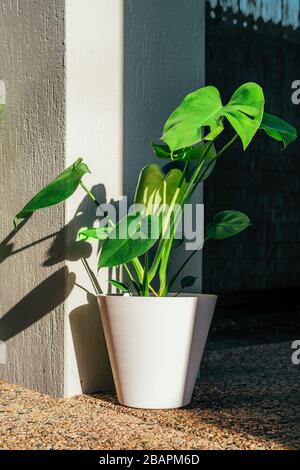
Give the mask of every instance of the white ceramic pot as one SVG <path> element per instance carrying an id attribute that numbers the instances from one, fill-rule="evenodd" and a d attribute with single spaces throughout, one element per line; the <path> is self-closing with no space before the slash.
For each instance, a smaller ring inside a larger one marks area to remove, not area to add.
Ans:
<path id="1" fill-rule="evenodd" d="M 217 298 L 216 296 L 198 294 L 189 296 L 154 298 L 156 297 L 130 297 L 114 295 L 110 296 L 100 295 L 98 298 L 103 326 L 119 402 L 124 405 L 139 408 L 157 409 L 176 408 L 184 406 L 190 403 L 214 311 Z"/>

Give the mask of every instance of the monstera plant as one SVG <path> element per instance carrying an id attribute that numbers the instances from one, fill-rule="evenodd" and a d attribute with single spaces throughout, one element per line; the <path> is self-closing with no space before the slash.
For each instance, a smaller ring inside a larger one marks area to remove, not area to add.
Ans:
<path id="1" fill-rule="evenodd" d="M 245 83 L 236 90 L 227 104 L 223 104 L 219 91 L 213 86 L 206 86 L 187 95 L 166 121 L 160 142 L 151 144 L 158 163 L 151 163 L 141 170 L 135 194 L 135 212 L 128 214 L 119 221 L 105 220 L 100 227 L 83 228 L 78 234 L 79 238 L 101 240 L 102 246 L 98 262 L 98 269 L 123 266 L 126 276 L 123 280 L 110 279 L 110 283 L 125 295 L 99 296 L 100 308 L 120 402 L 132 406 L 155 408 L 177 407 L 189 403 L 194 385 L 216 300 L 216 296 L 194 295 L 177 296 L 171 293 L 174 284 L 197 251 L 210 240 L 223 240 L 238 235 L 253 224 L 247 215 L 237 210 L 226 210 L 217 214 L 206 227 L 204 240 L 198 248 L 188 253 L 177 271 L 172 270 L 171 256 L 179 242 L 176 237 L 183 211 L 200 184 L 210 176 L 219 160 L 227 153 L 235 142 L 239 139 L 245 152 L 255 136 L 262 132 L 286 146 L 297 138 L 296 129 L 283 120 L 265 112 L 265 100 L 262 88 L 257 83 Z M 97 206 L 97 200 L 81 180 L 90 168 L 79 158 L 75 163 L 32 198 L 15 217 L 15 221 L 29 217 L 34 211 L 65 201 L 80 185 Z M 190 275 L 181 279 L 181 290 L 191 287 L 196 279 Z M 229 136 L 226 144 L 219 147 L 219 137 L 226 132 Z M 168 163 L 166 172 L 162 170 L 159 162 Z"/>
<path id="2" fill-rule="evenodd" d="M 295 128 L 279 118 L 264 112 L 265 101 L 262 88 L 254 83 L 246 83 L 237 89 L 228 103 L 223 105 L 219 91 L 214 86 L 207 86 L 187 95 L 179 106 L 170 116 L 163 128 L 162 143 L 152 144 L 155 155 L 163 161 L 168 160 L 174 163 L 174 167 L 165 174 L 157 163 L 151 163 L 142 169 L 135 194 L 135 203 L 145 208 L 141 213 L 129 215 L 115 226 L 109 220 L 103 228 L 91 227 L 80 231 L 79 236 L 84 239 L 94 239 L 105 240 L 99 257 L 98 268 L 122 266 L 126 269 L 129 281 L 125 283 L 113 280 L 109 281 L 123 292 L 145 296 L 166 296 L 189 259 L 198 251 L 191 253 L 179 271 L 169 278 L 170 257 L 175 245 L 174 238 L 176 231 L 176 213 L 174 217 L 174 207 L 180 205 L 183 209 L 200 183 L 207 179 L 214 169 L 217 162 L 230 148 L 236 140 L 240 139 L 245 151 L 259 130 L 266 132 L 271 138 L 283 142 L 284 148 L 297 137 Z M 95 198 L 82 182 L 83 176 L 91 171 L 80 158 L 40 192 L 16 215 L 15 220 L 26 218 L 38 209 L 45 208 L 63 201 L 72 195 L 79 185 L 83 188 L 97 205 Z M 207 227 L 205 241 L 225 239 L 239 234 L 251 225 L 248 216 L 238 211 L 227 210 L 217 215 Z M 217 138 L 223 133 L 227 122 L 231 125 L 233 135 L 225 146 L 217 149 Z M 150 237 L 143 236 L 144 232 L 148 232 L 150 222 L 160 228 Z M 151 284 L 157 275 L 161 286 L 156 292 Z M 147 253 L 157 248 L 151 265 Z M 130 225 L 136 227 L 126 237 L 122 236 Z M 190 287 L 188 280 L 183 279 L 183 286 Z M 162 206 L 169 207 L 169 211 L 163 211 Z M 189 277 L 190 283 L 196 279 Z M 145 259 L 139 259 L 143 254 Z M 169 237 L 165 236 L 168 231 Z"/>

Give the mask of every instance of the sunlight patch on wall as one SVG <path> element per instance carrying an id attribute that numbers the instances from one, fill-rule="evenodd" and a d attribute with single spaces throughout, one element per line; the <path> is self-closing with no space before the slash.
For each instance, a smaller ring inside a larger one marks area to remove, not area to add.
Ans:
<path id="1" fill-rule="evenodd" d="M 284 26 L 290 26 L 296 29 L 300 27 L 300 0 L 208 0 L 212 9 L 215 9 L 219 4 L 225 13 L 230 8 L 235 15 L 239 12 L 243 13 L 246 17 L 253 16 L 254 20 L 262 19 L 265 22 L 271 21 L 275 24 L 281 24 Z"/>

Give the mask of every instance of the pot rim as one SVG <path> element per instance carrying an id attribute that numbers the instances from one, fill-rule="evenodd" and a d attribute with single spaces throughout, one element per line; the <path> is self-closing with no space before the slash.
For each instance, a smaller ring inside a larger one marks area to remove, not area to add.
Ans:
<path id="1" fill-rule="evenodd" d="M 134 299 L 146 299 L 148 300 L 153 299 L 157 301 L 158 300 L 166 299 L 176 301 L 180 300 L 184 300 L 194 298 L 207 297 L 205 298 L 217 299 L 218 297 L 217 295 L 213 294 L 192 293 L 182 294 L 178 295 L 180 296 L 174 296 L 177 294 L 173 293 L 172 293 L 167 296 L 163 297 L 157 297 L 153 295 L 147 297 L 135 295 L 131 296 L 130 295 L 116 294 L 101 294 L 97 295 L 97 298 L 120 298 L 133 300 Z"/>

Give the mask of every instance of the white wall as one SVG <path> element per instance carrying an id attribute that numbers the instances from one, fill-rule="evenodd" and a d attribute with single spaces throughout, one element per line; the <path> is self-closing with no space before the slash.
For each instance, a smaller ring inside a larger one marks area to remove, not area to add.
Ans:
<path id="1" fill-rule="evenodd" d="M 116 199 L 122 196 L 123 142 L 123 0 L 66 0 L 66 166 L 70 165 L 79 156 L 83 156 L 92 173 L 83 180 L 93 191 L 100 203 Z M 104 338 L 100 331 L 101 327 L 97 304 L 82 288 L 76 286 L 66 301 L 65 322 L 65 395 L 72 395 L 81 392 L 81 387 L 89 392 L 112 387 L 112 383 L 106 351 L 104 347 Z M 96 217 L 96 206 L 86 197 L 84 191 L 78 191 L 66 204 L 66 222 L 69 226 L 66 242 L 70 252 L 67 261 L 68 268 L 76 274 L 76 282 L 93 293 L 90 280 L 77 253 L 81 254 L 80 249 L 74 242 L 74 234 L 81 226 L 92 225 Z M 88 262 L 93 271 L 97 272 L 97 247 L 94 243 L 94 250 L 88 258 Z M 108 271 L 102 270 L 98 278 L 103 291 L 107 290 Z M 80 214 L 83 208 L 89 214 L 85 217 Z M 81 384 L 78 370 L 78 362 L 80 366 Z M 83 196 L 85 201 L 82 208 Z M 95 335 L 98 329 L 100 334 Z"/>

